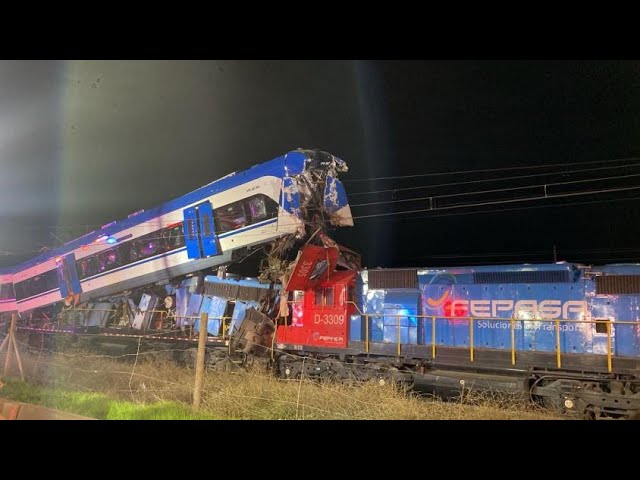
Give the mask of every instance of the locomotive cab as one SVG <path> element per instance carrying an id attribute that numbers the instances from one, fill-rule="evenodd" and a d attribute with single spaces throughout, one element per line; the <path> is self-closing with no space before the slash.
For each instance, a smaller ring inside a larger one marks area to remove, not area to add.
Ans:
<path id="1" fill-rule="evenodd" d="M 312 287 L 305 290 L 298 290 L 290 292 L 289 309 L 289 316 L 285 325 L 279 325 L 277 332 L 277 342 L 279 347 L 290 346 L 296 346 L 300 349 L 304 346 L 314 346 L 326 348 L 342 349 L 346 348 L 349 336 L 349 317 L 355 313 L 355 306 L 350 298 L 355 286 L 356 271 L 336 271 L 327 279 L 319 282 Z"/>

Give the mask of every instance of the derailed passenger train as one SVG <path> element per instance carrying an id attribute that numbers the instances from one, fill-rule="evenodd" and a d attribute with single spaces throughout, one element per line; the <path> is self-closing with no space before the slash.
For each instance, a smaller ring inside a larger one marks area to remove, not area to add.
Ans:
<path id="1" fill-rule="evenodd" d="M 325 223 L 341 226 L 353 225 L 345 190 L 336 175 L 348 169 L 344 161 L 326 152 L 299 149 L 244 171 L 234 173 L 148 211 L 138 211 L 121 220 L 112 222 L 99 229 L 42 254 L 13 268 L 0 271 L 0 312 L 18 311 L 23 316 L 52 317 L 64 301 L 67 305 L 75 305 L 190 274 L 237 261 L 267 246 L 280 253 L 308 235 L 311 230 L 324 227 Z"/>

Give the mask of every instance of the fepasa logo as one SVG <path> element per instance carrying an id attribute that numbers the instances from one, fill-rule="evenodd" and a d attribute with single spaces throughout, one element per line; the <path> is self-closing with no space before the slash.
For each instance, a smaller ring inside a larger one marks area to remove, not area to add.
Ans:
<path id="1" fill-rule="evenodd" d="M 468 311 L 470 317 L 485 318 L 503 318 L 507 317 L 539 319 L 551 320 L 556 319 L 569 319 L 570 316 L 586 316 L 588 308 L 586 300 L 571 300 L 564 302 L 557 300 L 520 300 L 516 301 L 504 299 L 488 300 L 472 300 L 458 299 L 451 301 L 451 306 L 450 311 L 454 312 L 459 310 Z"/>
<path id="2" fill-rule="evenodd" d="M 436 309 L 443 305 L 452 295 L 453 291 L 453 287 L 456 282 L 456 277 L 449 273 L 440 273 L 435 275 L 434 275 L 424 289 L 424 294 L 426 299 L 427 307 L 431 309 Z"/>

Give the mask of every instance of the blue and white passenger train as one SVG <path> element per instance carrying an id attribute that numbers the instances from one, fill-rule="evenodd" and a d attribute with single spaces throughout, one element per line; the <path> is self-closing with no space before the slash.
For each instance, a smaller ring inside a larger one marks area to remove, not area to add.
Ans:
<path id="1" fill-rule="evenodd" d="M 282 238 L 303 238 L 311 227 L 326 219 L 334 225 L 350 227 L 353 223 L 344 188 L 336 176 L 348 168 L 341 159 L 325 152 L 300 149 L 240 172 L 236 172 L 150 210 L 137 212 L 40 255 L 13 268 L 0 271 L 0 312 L 16 311 L 26 313 L 64 301 L 78 303 L 147 285 L 231 262 L 259 247 Z"/>

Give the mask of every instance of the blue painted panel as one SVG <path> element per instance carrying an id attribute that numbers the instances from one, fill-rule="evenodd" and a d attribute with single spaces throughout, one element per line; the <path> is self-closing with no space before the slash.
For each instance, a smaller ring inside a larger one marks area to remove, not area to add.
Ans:
<path id="1" fill-rule="evenodd" d="M 328 174 L 327 177 L 324 192 L 324 204 L 325 208 L 329 213 L 333 213 L 345 206 L 348 205 L 347 195 L 344 187 L 340 180 Z"/>
<path id="2" fill-rule="evenodd" d="M 252 307 L 257 308 L 259 303 L 255 302 L 248 302 L 236 300 L 229 329 L 229 333 L 232 334 L 238 330 L 242 324 L 246 314 L 246 310 Z"/>
<path id="3" fill-rule="evenodd" d="M 203 299 L 203 295 L 197 294 L 190 294 L 188 301 L 186 312 L 186 317 L 184 320 L 184 325 L 193 325 L 197 319 L 199 322 L 200 309 Z"/>
<path id="4" fill-rule="evenodd" d="M 220 328 L 223 316 L 227 306 L 228 300 L 223 298 L 204 296 L 200 309 L 200 313 L 207 313 L 208 315 L 207 330 L 208 334 L 215 336 L 221 335 Z M 194 325 L 194 330 L 199 332 L 200 324 L 200 319 L 196 319 Z"/>
<path id="5" fill-rule="evenodd" d="M 599 314 L 593 318 L 608 319 L 621 322 L 636 321 L 637 325 L 628 325 L 624 324 L 612 325 L 612 350 L 615 355 L 626 356 L 640 356 L 640 321 L 637 320 L 640 313 L 640 295 L 600 295 L 593 298 L 592 305 L 592 312 Z M 595 333 L 594 335 L 597 339 L 597 347 L 599 351 L 606 353 L 606 333 L 601 334 Z"/>
<path id="6" fill-rule="evenodd" d="M 183 227 L 186 249 L 187 247 L 188 258 L 197 259 L 202 257 L 200 247 L 199 240 L 197 215 L 195 206 L 183 210 L 184 218 Z"/>
<path id="7" fill-rule="evenodd" d="M 363 329 L 363 324 L 364 318 L 358 314 L 350 316 L 349 331 L 349 341 L 360 341 L 364 340 Z"/>
<path id="8" fill-rule="evenodd" d="M 286 176 L 293 175 L 297 175 L 303 172 L 305 168 L 305 164 L 308 159 L 308 155 L 299 151 L 291 151 L 284 156 L 284 167 Z"/>
<path id="9" fill-rule="evenodd" d="M 300 198 L 298 188 L 294 180 L 288 176 L 283 179 L 283 202 L 282 206 L 284 210 L 300 218 L 301 218 L 300 205 Z"/>
<path id="10" fill-rule="evenodd" d="M 200 304 L 200 308 L 198 314 L 198 318 L 194 320 L 193 327 L 195 332 L 199 333 L 200 329 L 200 320 L 202 313 L 208 313 L 210 307 L 211 301 L 211 297 L 203 296 L 202 301 Z"/>
<path id="11" fill-rule="evenodd" d="M 191 295 L 189 291 L 189 285 L 185 286 L 181 286 L 176 289 L 176 325 L 179 327 L 184 327 L 189 324 L 186 319 L 188 308 L 189 300 Z"/>
<path id="12" fill-rule="evenodd" d="M 214 216 L 211 203 L 208 201 L 198 205 L 198 215 L 200 222 L 200 235 L 202 250 L 204 256 L 210 256 L 217 255 L 219 250 L 218 247 L 214 224 Z"/>
<path id="13" fill-rule="evenodd" d="M 60 289 L 61 297 L 66 298 L 69 294 L 69 286 L 67 283 L 65 271 L 65 266 L 63 261 L 59 261 L 57 264 L 56 269 L 57 276 Z"/>
<path id="14" fill-rule="evenodd" d="M 211 304 L 209 309 L 209 313 L 208 332 L 213 335 L 219 335 L 222 322 L 222 318 L 225 312 L 229 300 L 223 298 L 217 297 L 211 297 Z M 228 320 L 226 323 L 229 324 Z"/>
<path id="15" fill-rule="evenodd" d="M 76 267 L 75 260 L 75 253 L 71 253 L 63 258 L 65 269 L 70 286 L 74 294 L 82 293 L 82 289 L 79 280 Z"/>
<path id="16" fill-rule="evenodd" d="M 400 343 L 417 343 L 417 320 L 416 316 L 418 312 L 419 294 L 418 290 L 386 290 L 385 295 L 383 309 L 384 313 L 383 324 L 383 342 L 398 343 L 398 324 L 400 331 Z"/>

